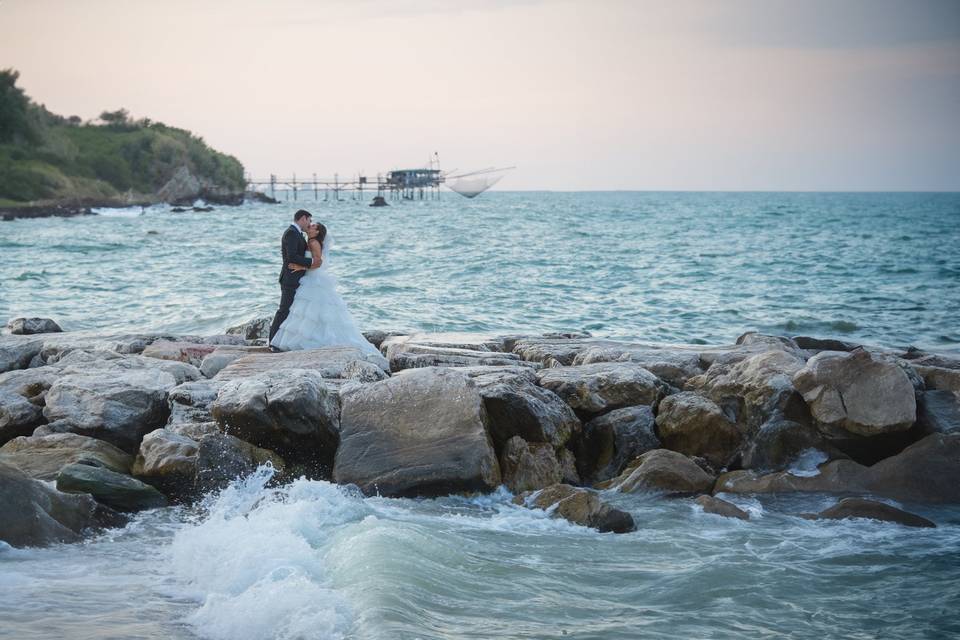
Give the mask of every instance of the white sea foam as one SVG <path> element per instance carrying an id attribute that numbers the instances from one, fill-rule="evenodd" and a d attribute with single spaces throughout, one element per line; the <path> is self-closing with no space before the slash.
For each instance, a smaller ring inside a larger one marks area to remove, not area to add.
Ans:
<path id="1" fill-rule="evenodd" d="M 828 460 L 828 456 L 823 452 L 813 448 L 809 448 L 802 451 L 793 463 L 787 470 L 789 474 L 799 477 L 813 477 L 819 474 L 819 466 Z"/>
<path id="2" fill-rule="evenodd" d="M 145 208 L 141 206 L 134 206 L 130 207 L 121 208 L 111 207 L 101 207 L 93 208 L 92 211 L 96 215 L 108 217 L 120 217 L 133 218 L 141 216 L 145 212 Z"/>

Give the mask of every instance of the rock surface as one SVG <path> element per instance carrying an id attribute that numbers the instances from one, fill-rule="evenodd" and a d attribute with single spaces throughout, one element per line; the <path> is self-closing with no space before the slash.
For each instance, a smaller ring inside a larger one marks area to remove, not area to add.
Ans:
<path id="1" fill-rule="evenodd" d="M 33 317 L 35 318 L 18 318 L 10 320 L 7 325 L 9 332 L 14 335 L 28 335 L 63 332 L 61 328 L 53 319 Z"/>
<path id="2" fill-rule="evenodd" d="M 712 400 L 692 392 L 683 392 L 666 397 L 660 402 L 656 419 L 659 437 L 664 448 L 679 452 L 689 456 L 700 456 L 706 458 L 714 467 L 721 468 L 726 467 L 737 453 L 742 441 L 742 435 L 736 426 Z"/>
<path id="3" fill-rule="evenodd" d="M 871 436 L 906 430 L 915 422 L 917 409 L 913 384 L 901 367 L 885 358 L 874 356 L 866 349 L 857 349 L 850 353 L 823 352 L 813 357 L 794 375 L 793 383 L 809 405 L 813 418 L 833 435 L 839 430 L 863 436 Z"/>
<path id="4" fill-rule="evenodd" d="M 119 473 L 129 473 L 133 460 L 133 456 L 106 442 L 89 437 L 71 433 L 60 433 L 40 436 L 19 437 L 0 447 L 0 459 L 16 466 L 33 478 L 50 481 L 55 480 L 61 469 L 71 464 L 81 462 L 98 466 Z"/>
<path id="5" fill-rule="evenodd" d="M 960 392 L 937 390 L 927 390 L 920 395 L 919 402 L 918 420 L 922 431 L 926 433 L 960 433 Z"/>
<path id="6" fill-rule="evenodd" d="M 71 463 L 62 468 L 57 476 L 56 485 L 58 490 L 67 493 L 84 493 L 89 494 L 100 503 L 119 511 L 136 511 L 167 506 L 167 499 L 156 489 L 127 475 L 101 467 L 85 463 Z"/>
<path id="7" fill-rule="evenodd" d="M 363 362 L 374 366 L 362 368 L 363 374 L 369 376 L 374 369 L 379 369 L 381 379 L 386 377 L 389 370 L 386 360 L 379 356 L 367 353 L 353 347 L 327 347 L 318 349 L 277 353 L 255 353 L 239 358 L 218 372 L 215 378 L 222 381 L 227 381 L 255 376 L 262 373 L 293 369 L 313 371 L 325 379 L 351 379 L 350 371 L 357 371 L 356 362 Z"/>
<path id="8" fill-rule="evenodd" d="M 159 488 L 165 493 L 178 496 L 189 496 L 195 491 L 199 443 L 193 439 L 166 429 L 157 429 L 144 436 L 131 470 L 133 475 Z"/>
<path id="9" fill-rule="evenodd" d="M 518 436 L 513 436 L 506 444 L 500 457 L 500 466 L 503 482 L 511 492 L 518 493 L 540 489 L 561 482 L 561 468 L 552 446 L 546 443 L 528 443 Z"/>
<path id="10" fill-rule="evenodd" d="M 34 428 L 44 422 L 43 412 L 41 407 L 18 394 L 0 390 L 0 445 L 16 437 L 28 435 L 32 432 Z"/>
<path id="11" fill-rule="evenodd" d="M 197 486 L 200 491 L 205 492 L 221 489 L 236 479 L 247 476 L 261 466 L 270 464 L 278 473 L 284 473 L 285 461 L 273 452 L 256 446 L 227 434 L 212 434 L 202 438 L 199 445 L 196 464 L 197 470 Z"/>
<path id="12" fill-rule="evenodd" d="M 702 508 L 704 512 L 730 518 L 734 518 L 744 520 L 749 520 L 749 514 L 731 503 L 716 497 L 708 495 L 700 495 L 693 501 Z"/>
<path id="13" fill-rule="evenodd" d="M 666 385 L 651 373 L 639 365 L 627 362 L 619 363 L 598 363 L 576 366 L 547 368 L 537 372 L 539 384 L 557 394 L 574 409 L 588 415 L 598 415 L 617 408 L 639 405 L 655 405 L 667 390 Z"/>
<path id="14" fill-rule="evenodd" d="M 326 385 L 320 374 L 311 370 L 280 369 L 229 382 L 223 385 L 216 400 L 211 404 L 211 413 L 224 432 L 261 447 L 271 449 L 290 461 L 309 465 L 322 475 L 328 475 L 339 443 L 339 422 L 340 406 L 338 394 Z"/>
<path id="15" fill-rule="evenodd" d="M 935 523 L 925 518 L 902 510 L 878 501 L 860 498 L 845 498 L 835 505 L 817 514 L 816 519 L 836 519 L 859 518 L 891 522 L 911 527 L 930 528 L 936 528 Z"/>
<path id="16" fill-rule="evenodd" d="M 118 526 L 122 521 L 108 509 L 100 506 L 91 496 L 61 493 L 28 476 L 15 466 L 0 461 L 0 512 L 3 516 L 0 520 L 0 539 L 14 547 L 29 547 L 44 546 L 55 543 L 77 541 L 86 530 L 106 526 Z"/>
<path id="17" fill-rule="evenodd" d="M 577 458 L 579 462 L 579 474 L 585 483 L 592 484 L 610 479 L 619 475 L 630 462 L 647 451 L 661 448 L 661 444 L 656 434 L 655 418 L 651 407 L 642 405 L 614 410 L 592 420 L 584 425 L 582 435 L 577 444 Z"/>
<path id="18" fill-rule="evenodd" d="M 487 429 L 486 411 L 478 388 L 467 376 L 452 369 L 410 369 L 382 382 L 354 386 L 343 392 L 340 439 L 334 469 L 334 479 L 341 484 L 356 484 L 367 495 L 378 494 L 389 496 L 439 495 L 469 491 L 490 491 L 501 483 L 500 470 Z"/>
<path id="19" fill-rule="evenodd" d="M 578 525 L 595 528 L 602 532 L 625 533 L 635 530 L 635 522 L 630 514 L 605 504 L 595 492 L 562 484 L 556 484 L 536 492 L 528 492 L 514 498 L 514 503 L 550 511 L 553 517 L 560 517 Z"/>
<path id="20" fill-rule="evenodd" d="M 714 478 L 706 472 L 692 460 L 683 454 L 665 449 L 657 449 L 643 454 L 635 460 L 616 478 L 597 485 L 601 489 L 614 489 L 624 492 L 644 491 L 674 493 L 697 493 L 709 491 L 714 483 Z"/>
<path id="21" fill-rule="evenodd" d="M 229 335 L 237 335 L 247 340 L 267 339 L 269 336 L 269 330 L 273 317 L 271 316 L 265 316 L 252 319 L 242 324 L 228 328 L 225 332 Z"/>

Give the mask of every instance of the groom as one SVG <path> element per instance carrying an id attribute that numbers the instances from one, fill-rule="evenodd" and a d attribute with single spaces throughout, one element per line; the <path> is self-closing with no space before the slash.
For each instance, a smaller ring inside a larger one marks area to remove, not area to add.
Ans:
<path id="1" fill-rule="evenodd" d="M 271 342 L 279 328 L 287 317 L 301 279 L 305 270 L 295 271 L 290 268 L 291 263 L 308 268 L 312 266 L 312 259 L 305 257 L 307 243 L 304 235 L 308 230 L 312 221 L 312 215 L 305 210 L 300 209 L 294 214 L 294 222 L 285 231 L 282 237 L 281 247 L 283 263 L 279 280 L 281 287 L 281 298 L 279 308 L 270 327 L 269 338 Z M 271 345 L 270 350 L 275 352 L 280 350 Z"/>

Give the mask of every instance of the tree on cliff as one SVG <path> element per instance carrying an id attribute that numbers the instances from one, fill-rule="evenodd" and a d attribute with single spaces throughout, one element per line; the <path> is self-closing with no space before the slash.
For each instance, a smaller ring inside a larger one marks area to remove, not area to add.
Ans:
<path id="1" fill-rule="evenodd" d="M 29 124 L 28 115 L 29 99 L 21 88 L 15 86 L 20 73 L 12 69 L 2 69 L 0 73 L 0 143 L 23 141 L 34 141 L 36 137 Z"/>

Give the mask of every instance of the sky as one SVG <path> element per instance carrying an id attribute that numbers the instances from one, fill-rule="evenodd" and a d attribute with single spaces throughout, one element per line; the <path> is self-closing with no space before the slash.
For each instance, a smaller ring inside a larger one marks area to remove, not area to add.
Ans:
<path id="1" fill-rule="evenodd" d="M 253 177 L 372 174 L 400 167 L 423 166 L 436 150 L 443 168 L 462 171 L 491 166 L 516 166 L 498 188 L 522 190 L 960 190 L 960 0 L 673 0 L 669 2 L 604 0 L 397 0 L 389 2 L 328 0 L 0 0 L 0 67 L 20 70 L 22 88 L 53 112 L 87 119 L 116 108 L 193 131 L 218 149 L 238 157 Z"/>

